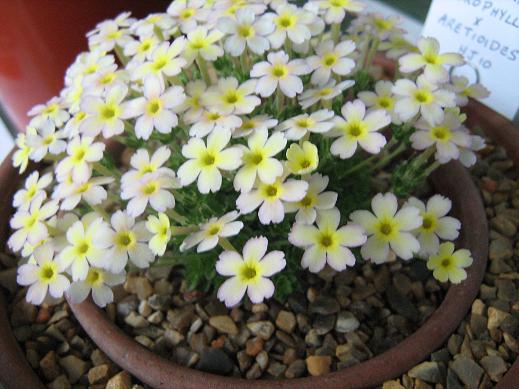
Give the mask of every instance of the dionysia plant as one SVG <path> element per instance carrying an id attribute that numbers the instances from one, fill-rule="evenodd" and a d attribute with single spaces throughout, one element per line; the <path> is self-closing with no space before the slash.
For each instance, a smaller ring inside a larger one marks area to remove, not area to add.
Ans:
<path id="1" fill-rule="evenodd" d="M 48 294 L 57 299 L 65 293 L 76 303 L 90 295 L 100 307 L 114 300 L 111 287 L 125 281 L 126 272 L 159 265 L 182 265 L 190 287 L 212 289 L 228 307 L 239 303 L 246 296 L 255 304 L 275 295 L 286 296 L 298 287 L 301 271 L 318 272 L 328 267 L 340 273 L 364 260 L 375 264 L 422 257 L 437 280 L 460 283 L 472 261 L 468 250 L 455 250 L 453 242 L 458 236 L 461 222 L 448 215 L 452 201 L 437 194 L 423 201 L 411 195 L 437 167 L 454 159 L 469 167 L 475 163 L 475 151 L 484 146 L 483 139 L 468 132 L 460 108 L 471 97 L 483 97 L 488 93 L 480 84 L 472 85 L 463 77 L 450 76 L 448 69 L 465 63 L 460 55 L 442 52 L 434 38 L 421 38 L 415 46 L 406 41 L 396 19 L 373 14 L 359 15 L 363 4 L 353 0 L 311 0 L 302 8 L 281 0 L 174 0 L 166 11 L 135 21 L 128 12 L 101 23 L 88 34 L 89 51 L 80 54 L 67 71 L 62 94 L 28 112 L 32 119 L 25 133 L 18 136 L 14 164 L 23 174 L 30 161 L 43 163 L 41 170 L 32 172 L 15 196 L 9 247 L 22 256 L 17 282 L 29 286 L 26 300 L 40 305 Z M 394 79 L 381 77 L 373 63 L 380 51 L 398 62 Z M 371 181 L 381 173 L 390 179 L 382 190 Z"/>

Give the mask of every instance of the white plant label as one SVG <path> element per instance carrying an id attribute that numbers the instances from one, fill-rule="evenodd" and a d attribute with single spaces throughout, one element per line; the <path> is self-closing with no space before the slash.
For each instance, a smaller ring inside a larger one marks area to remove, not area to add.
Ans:
<path id="1" fill-rule="evenodd" d="M 455 70 L 455 75 L 465 75 L 472 81 L 476 80 L 476 68 L 479 73 L 481 83 L 491 92 L 490 96 L 482 100 L 483 103 L 512 120 L 517 117 L 519 110 L 519 0 L 433 0 L 425 24 L 422 35 L 426 37 L 434 37 L 440 41 L 441 52 L 457 52 L 463 55 L 469 64 Z"/>

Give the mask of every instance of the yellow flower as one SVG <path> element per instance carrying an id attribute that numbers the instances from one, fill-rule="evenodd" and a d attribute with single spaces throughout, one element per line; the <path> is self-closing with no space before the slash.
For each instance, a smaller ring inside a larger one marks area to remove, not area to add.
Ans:
<path id="1" fill-rule="evenodd" d="M 454 251 L 454 244 L 451 242 L 447 242 L 440 245 L 438 253 L 429 257 L 427 263 L 427 267 L 429 270 L 433 270 L 433 275 L 439 282 L 445 282 L 448 280 L 452 283 L 457 284 L 466 279 L 468 275 L 464 269 L 472 264 L 473 260 L 469 250 L 465 249 Z"/>
<path id="2" fill-rule="evenodd" d="M 316 146 L 312 143 L 308 141 L 304 141 L 301 147 L 298 143 L 293 143 L 287 151 L 286 153 L 287 161 L 288 159 L 287 165 L 289 169 L 293 174 L 297 174 L 301 175 L 310 173 L 317 168 L 319 161 L 318 151 Z"/>

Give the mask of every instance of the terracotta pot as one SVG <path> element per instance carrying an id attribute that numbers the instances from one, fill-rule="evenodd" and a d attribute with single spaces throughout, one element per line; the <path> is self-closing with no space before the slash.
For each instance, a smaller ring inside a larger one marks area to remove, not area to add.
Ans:
<path id="1" fill-rule="evenodd" d="M 0 388 L 3 387 L 7 389 L 30 388 L 38 389 L 44 387 L 36 374 L 27 361 L 13 334 L 8 317 L 6 301 L 3 289 L 0 286 Z M 12 197 L 19 184 L 21 178 L 16 170 L 11 167 L 11 160 L 14 149 L 6 158 L 0 167 L 0 207 L 3 211 L 4 216 L 0 225 L 0 242 L 3 242 L 2 249 L 6 249 L 6 243 L 8 235 L 8 215 L 12 215 Z"/>
<path id="2" fill-rule="evenodd" d="M 16 1 L 0 1 L 0 23 L 2 30 L 0 37 L 0 101 L 9 118 L 20 131 L 29 122 L 26 113 L 32 106 L 46 101 L 59 93 L 63 86 L 63 78 L 65 71 L 79 52 L 87 50 L 87 41 L 84 35 L 100 21 L 114 17 L 121 12 L 130 10 L 135 17 L 142 17 L 152 12 L 164 11 L 167 4 L 162 0 L 107 0 L 30 0 Z"/>

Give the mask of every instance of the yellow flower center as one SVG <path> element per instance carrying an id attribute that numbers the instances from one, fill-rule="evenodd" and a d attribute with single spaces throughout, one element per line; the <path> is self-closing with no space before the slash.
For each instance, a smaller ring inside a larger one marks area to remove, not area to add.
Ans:
<path id="1" fill-rule="evenodd" d="M 312 194 L 311 193 L 307 193 L 305 197 L 301 200 L 300 199 L 299 205 L 304 208 L 312 208 L 316 201 L 316 197 Z"/>
<path id="2" fill-rule="evenodd" d="M 432 102 L 433 101 L 433 97 L 431 93 L 427 90 L 423 89 L 419 89 L 414 92 L 414 97 L 419 103 L 423 104 L 427 104 Z"/>
<path id="3" fill-rule="evenodd" d="M 151 181 L 147 183 L 142 187 L 142 193 L 148 196 L 150 196 L 159 190 L 159 186 L 158 182 L 154 181 Z"/>
<path id="4" fill-rule="evenodd" d="M 43 109 L 43 113 L 47 115 L 51 114 L 57 111 L 59 107 L 57 104 L 50 104 L 50 105 L 46 107 Z"/>
<path id="5" fill-rule="evenodd" d="M 345 131 L 348 135 L 354 138 L 362 138 L 367 132 L 367 126 L 362 122 L 356 121 L 351 122 L 347 123 Z"/>
<path id="6" fill-rule="evenodd" d="M 150 39 L 146 39 L 139 45 L 138 50 L 140 53 L 144 53 L 148 51 L 152 47 L 152 43 Z"/>
<path id="7" fill-rule="evenodd" d="M 451 131 L 448 127 L 444 126 L 436 126 L 438 127 L 433 127 L 431 130 L 431 134 L 432 138 L 438 141 L 441 141 L 446 142 L 451 139 L 452 135 Z"/>
<path id="8" fill-rule="evenodd" d="M 423 219 L 422 226 L 422 230 L 427 232 L 434 231 L 436 227 L 437 223 L 437 219 L 434 215 L 429 213 L 426 213 L 422 215 Z"/>
<path id="9" fill-rule="evenodd" d="M 436 54 L 432 53 L 427 53 L 423 55 L 424 60 L 429 64 L 434 65 L 435 65 L 440 63 L 439 58 Z"/>
<path id="10" fill-rule="evenodd" d="M 87 182 L 81 185 L 77 188 L 77 193 L 81 193 L 80 194 L 84 193 L 89 190 L 89 189 L 91 186 L 91 184 Z"/>
<path id="11" fill-rule="evenodd" d="M 91 247 L 89 240 L 85 239 L 83 239 L 83 240 L 76 244 L 76 251 L 79 256 L 83 256 L 87 254 L 89 251 Z"/>
<path id="12" fill-rule="evenodd" d="M 219 113 L 215 112 L 210 112 L 208 113 L 207 114 L 207 118 L 211 121 L 215 121 L 219 119 L 221 117 Z"/>
<path id="13" fill-rule="evenodd" d="M 246 39 L 254 36 L 254 30 L 252 26 L 250 25 L 239 25 L 237 31 L 239 36 Z"/>
<path id="14" fill-rule="evenodd" d="M 155 71 L 159 71 L 166 66 L 168 62 L 168 58 L 164 55 L 160 56 L 158 56 L 154 61 L 152 66 Z"/>
<path id="15" fill-rule="evenodd" d="M 250 121 L 245 121 L 242 125 L 242 129 L 250 130 L 254 128 L 255 126 L 255 122 L 252 120 L 248 120 Z"/>
<path id="16" fill-rule="evenodd" d="M 146 109 L 149 115 L 152 116 L 157 114 L 161 111 L 162 105 L 162 103 L 160 99 L 156 98 L 151 100 L 147 103 Z"/>
<path id="17" fill-rule="evenodd" d="M 52 134 L 45 137 L 43 141 L 44 145 L 48 146 L 54 142 L 55 138 L 56 137 Z"/>
<path id="18" fill-rule="evenodd" d="M 98 269 L 90 268 L 87 275 L 86 279 L 86 283 L 92 286 L 94 286 L 102 284 L 104 279 L 103 273 L 99 270 Z"/>
<path id="19" fill-rule="evenodd" d="M 258 264 L 259 263 L 250 261 L 242 264 L 240 268 L 238 273 L 240 278 L 243 282 L 249 282 L 254 280 L 258 277 L 260 273 Z"/>
<path id="20" fill-rule="evenodd" d="M 186 8 L 180 12 L 180 15 L 179 15 L 182 20 L 185 20 L 190 18 L 195 14 L 195 10 L 192 8 Z"/>
<path id="21" fill-rule="evenodd" d="M 116 105 L 114 104 L 106 104 L 101 107 L 100 111 L 100 115 L 102 119 L 108 121 L 114 119 L 117 115 L 118 117 L 118 109 Z"/>
<path id="22" fill-rule="evenodd" d="M 308 118 L 301 118 L 296 121 L 296 125 L 299 127 L 304 128 L 308 128 L 312 127 L 314 123 L 312 119 Z"/>
<path id="23" fill-rule="evenodd" d="M 197 50 L 199 50 L 207 46 L 208 45 L 206 40 L 204 38 L 200 37 L 197 37 L 190 41 L 189 45 L 192 49 Z"/>
<path id="24" fill-rule="evenodd" d="M 443 259 L 442 260 L 440 264 L 440 266 L 444 268 L 448 268 L 451 264 L 451 258 L 449 257 L 447 257 Z"/>
<path id="25" fill-rule="evenodd" d="M 83 161 L 85 157 L 87 152 L 87 148 L 84 146 L 79 146 L 74 150 L 72 154 L 72 158 L 74 162 L 79 163 Z"/>
<path id="26" fill-rule="evenodd" d="M 388 20 L 379 18 L 375 18 L 374 21 L 375 26 L 380 30 L 388 30 L 392 28 L 394 24 L 394 23 Z"/>
<path id="27" fill-rule="evenodd" d="M 154 172 L 156 170 L 156 166 L 150 163 L 145 165 L 140 169 L 140 175 L 142 176 L 148 173 Z"/>
<path id="28" fill-rule="evenodd" d="M 213 154 L 209 153 L 207 153 L 202 157 L 202 161 L 203 165 L 207 166 L 211 166 L 215 164 L 216 158 Z"/>
<path id="29" fill-rule="evenodd" d="M 119 31 L 114 31 L 107 34 L 107 38 L 110 39 L 116 39 L 122 35 L 122 31 L 118 30 Z"/>
<path id="30" fill-rule="evenodd" d="M 318 93 L 318 95 L 322 97 L 325 96 L 330 95 L 333 91 L 333 89 L 331 88 L 325 88 L 321 89 Z"/>
<path id="31" fill-rule="evenodd" d="M 115 242 L 119 249 L 129 249 L 133 247 L 135 245 L 136 241 L 136 237 L 134 232 L 130 231 L 122 231 L 118 232 L 115 238 Z"/>
<path id="32" fill-rule="evenodd" d="M 28 199 L 32 199 L 36 193 L 37 192 L 37 188 L 36 185 L 32 185 L 27 191 L 26 196 Z"/>
<path id="33" fill-rule="evenodd" d="M 262 187 L 263 196 L 268 199 L 273 200 L 279 197 L 281 193 L 280 189 L 281 189 L 279 185 L 276 183 L 273 184 L 265 185 Z"/>
<path id="34" fill-rule="evenodd" d="M 219 225 L 215 224 L 214 224 L 207 230 L 208 235 L 212 236 L 216 235 L 220 232 L 221 228 Z"/>
<path id="35" fill-rule="evenodd" d="M 228 90 L 224 96 L 224 101 L 229 104 L 235 104 L 239 102 L 242 98 L 241 94 L 239 93 L 235 90 Z"/>
<path id="36" fill-rule="evenodd" d="M 277 64 L 272 67 L 271 73 L 274 77 L 279 78 L 283 78 L 287 76 L 288 72 L 286 65 L 282 64 Z"/>
<path id="37" fill-rule="evenodd" d="M 389 110 L 393 108 L 394 103 L 392 98 L 387 96 L 380 96 L 377 101 L 378 105 L 380 108 Z"/>
<path id="38" fill-rule="evenodd" d="M 332 7 L 343 7 L 347 6 L 350 2 L 350 0 L 330 0 L 329 3 Z"/>
<path id="39" fill-rule="evenodd" d="M 115 73 L 111 72 L 113 73 L 108 73 L 102 76 L 100 80 L 100 82 L 102 85 L 106 85 L 112 83 L 116 76 Z"/>
<path id="40" fill-rule="evenodd" d="M 334 234 L 330 232 L 322 232 L 319 237 L 318 241 L 322 248 L 327 249 L 331 247 L 335 244 Z"/>
<path id="41" fill-rule="evenodd" d="M 280 28 L 287 29 L 293 27 L 297 22 L 297 18 L 295 15 L 288 13 L 284 13 L 276 18 L 276 23 Z"/>
<path id="42" fill-rule="evenodd" d="M 39 280 L 44 283 L 49 283 L 55 280 L 58 274 L 57 267 L 56 263 L 51 262 L 47 262 L 43 264 L 39 270 L 38 275 Z"/>
<path id="43" fill-rule="evenodd" d="M 376 229 L 376 235 L 381 239 L 385 241 L 390 241 L 397 237 L 398 231 L 398 226 L 395 220 L 389 217 L 385 217 L 379 221 L 378 225 Z"/>
<path id="44" fill-rule="evenodd" d="M 337 57 L 334 53 L 327 53 L 323 58 L 323 64 L 328 67 L 330 67 L 334 65 L 337 61 L 338 58 Z"/>

